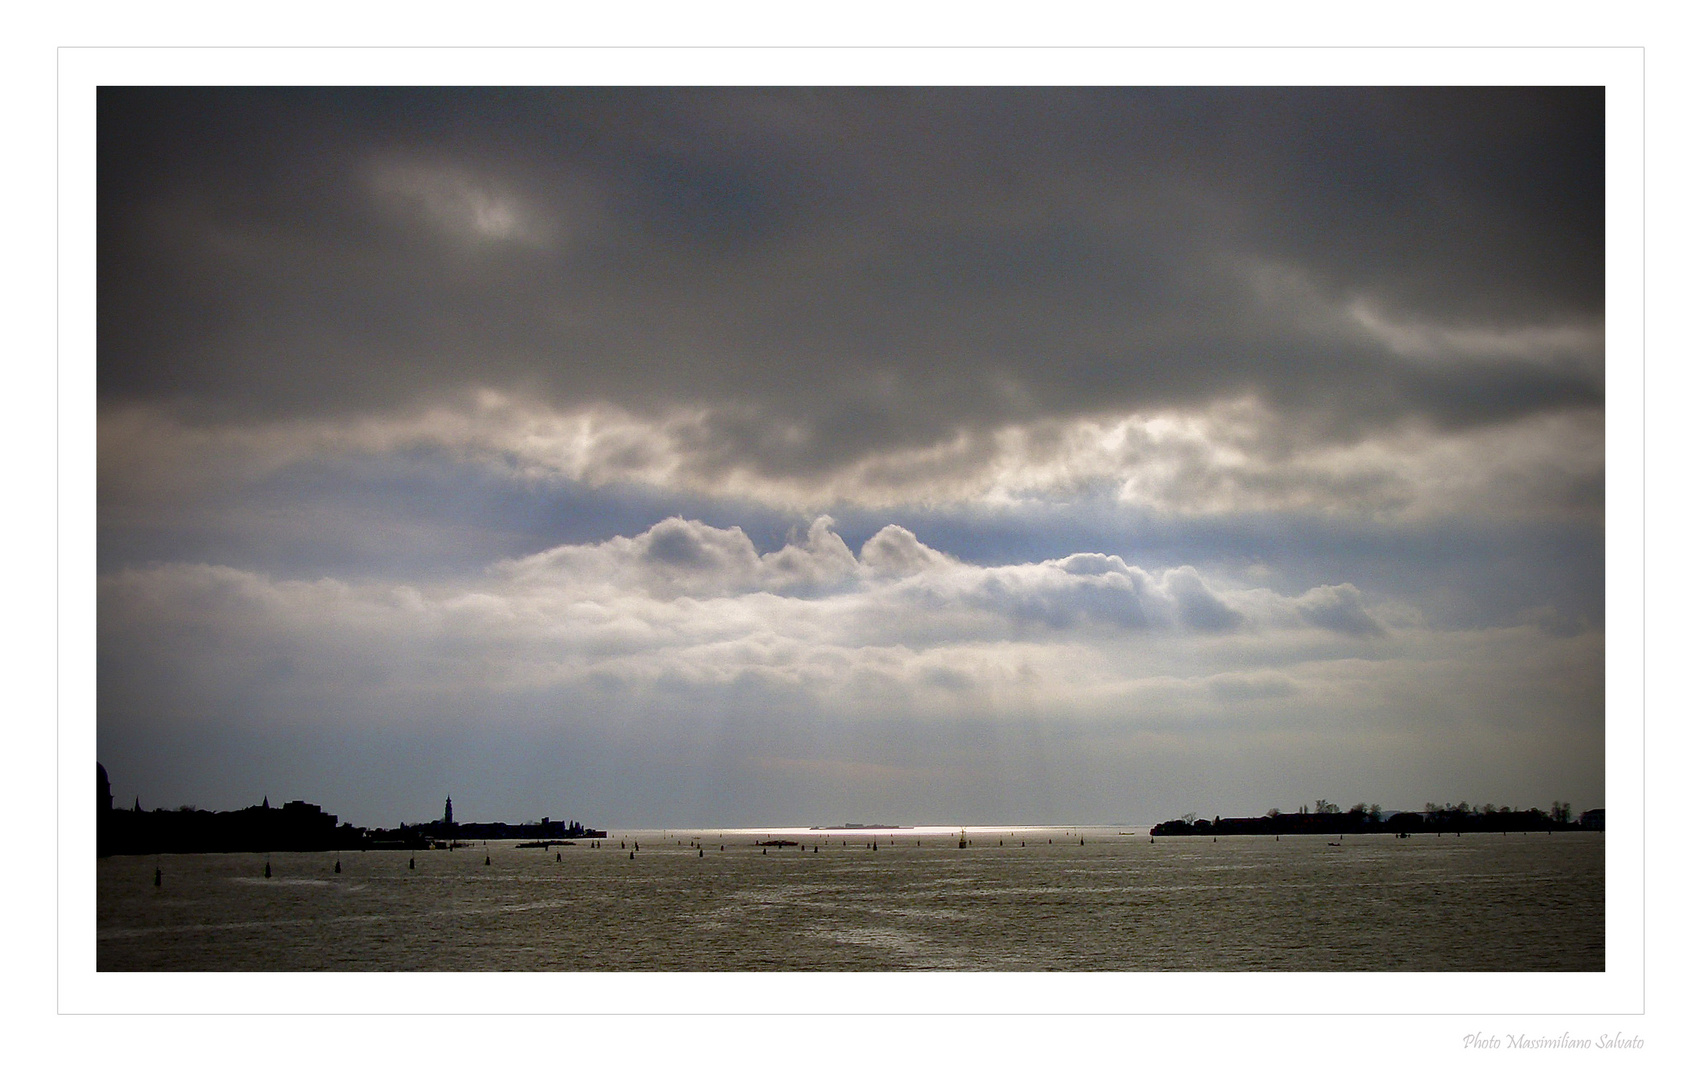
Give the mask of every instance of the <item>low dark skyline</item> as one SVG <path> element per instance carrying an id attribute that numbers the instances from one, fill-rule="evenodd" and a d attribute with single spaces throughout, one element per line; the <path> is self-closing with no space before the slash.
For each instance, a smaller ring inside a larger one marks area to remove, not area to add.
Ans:
<path id="1" fill-rule="evenodd" d="M 372 826 L 437 817 L 448 793 L 464 820 L 562 816 L 615 826 L 838 821 L 1155 821 L 1187 811 L 1243 815 L 1315 801 L 1604 806 L 1604 109 L 1600 89 L 102 89 L 99 101 L 99 748 L 120 804 L 248 806 L 268 792 Z"/>

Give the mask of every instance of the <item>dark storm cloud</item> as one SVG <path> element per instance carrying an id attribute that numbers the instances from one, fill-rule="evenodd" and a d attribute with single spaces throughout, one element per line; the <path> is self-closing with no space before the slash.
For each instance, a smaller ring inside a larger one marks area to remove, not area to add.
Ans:
<path id="1" fill-rule="evenodd" d="M 491 386 L 558 409 L 607 403 L 640 415 L 696 406 L 707 418 L 676 436 L 695 471 L 800 477 L 968 435 L 982 455 L 990 429 L 1048 418 L 1126 413 L 1253 396 L 1316 438 L 1344 440 L 1406 417 L 1458 429 L 1599 402 L 1603 256 L 1603 94 L 1597 89 L 260 90 L 121 88 L 100 93 L 99 380 L 103 405 L 157 404 L 200 419 L 291 418 L 377 411 Z M 1573 342 L 1562 357 L 1526 343 L 1560 327 Z M 1349 315 L 1358 304 L 1413 335 L 1404 340 Z"/>

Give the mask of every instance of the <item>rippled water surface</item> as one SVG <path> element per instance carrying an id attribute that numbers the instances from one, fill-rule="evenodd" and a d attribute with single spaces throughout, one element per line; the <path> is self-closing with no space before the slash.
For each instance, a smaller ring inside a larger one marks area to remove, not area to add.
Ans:
<path id="1" fill-rule="evenodd" d="M 1109 826 L 969 830 L 969 848 L 958 849 L 956 830 L 813 834 L 803 830 L 614 832 L 602 845 L 521 849 L 501 842 L 450 851 L 174 855 L 102 858 L 98 872 L 98 967 L 103 970 L 1604 970 L 1604 836 L 1598 833 L 1491 835 L 1306 837 L 1150 838 L 1143 831 Z M 774 835 L 807 847 L 768 850 L 755 843 Z"/>

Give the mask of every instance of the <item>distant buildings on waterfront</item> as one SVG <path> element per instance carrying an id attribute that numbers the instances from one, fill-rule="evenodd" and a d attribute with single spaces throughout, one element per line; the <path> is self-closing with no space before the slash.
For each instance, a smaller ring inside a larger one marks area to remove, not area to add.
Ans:
<path id="1" fill-rule="evenodd" d="M 246 851 L 306 851 L 436 847 L 464 841 L 496 839 L 552 840 L 606 837 L 603 831 L 586 828 L 576 821 L 552 823 L 549 819 L 517 825 L 501 823 L 456 823 L 451 798 L 447 797 L 442 818 L 427 823 L 402 824 L 396 829 L 369 829 L 342 822 L 315 804 L 294 800 L 272 809 L 266 796 L 261 805 L 233 811 L 213 812 L 185 806 L 172 810 L 143 811 L 137 798 L 133 809 L 115 809 L 108 772 L 98 764 L 97 845 L 98 855 Z"/>
<path id="2" fill-rule="evenodd" d="M 455 822 L 452 797 L 447 796 L 442 817 L 427 823 L 401 823 L 396 830 L 369 830 L 368 847 L 426 848 L 460 842 L 492 839 L 557 840 L 584 838 L 605 838 L 605 831 L 588 828 L 577 821 L 552 821 L 547 816 L 538 821 L 519 824 Z"/>

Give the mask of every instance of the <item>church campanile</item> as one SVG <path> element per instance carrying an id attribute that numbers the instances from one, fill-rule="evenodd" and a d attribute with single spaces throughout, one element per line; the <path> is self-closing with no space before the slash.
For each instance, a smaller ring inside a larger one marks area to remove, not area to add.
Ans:
<path id="1" fill-rule="evenodd" d="M 449 826 L 453 825 L 453 811 L 451 799 L 448 795 L 447 797 L 442 821 L 445 826 Z"/>

